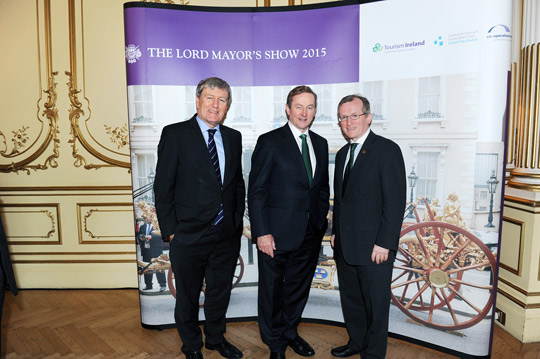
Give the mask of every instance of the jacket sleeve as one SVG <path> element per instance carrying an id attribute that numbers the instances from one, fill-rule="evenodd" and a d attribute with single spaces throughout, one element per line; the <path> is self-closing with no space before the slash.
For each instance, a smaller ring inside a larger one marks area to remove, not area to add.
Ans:
<path id="1" fill-rule="evenodd" d="M 174 233 L 176 224 L 176 216 L 174 194 L 178 164 L 180 155 L 170 127 L 164 127 L 158 147 L 158 159 L 154 184 L 155 202 L 156 211 L 162 236 L 166 237 Z"/>
<path id="2" fill-rule="evenodd" d="M 267 207 L 269 192 L 269 188 L 271 177 L 273 156 L 270 142 L 260 137 L 257 143 L 251 159 L 251 170 L 249 175 L 248 198 L 248 207 L 251 226 L 252 238 L 255 242 L 258 236 L 270 234 L 270 226 L 268 222 L 268 212 Z"/>
<path id="3" fill-rule="evenodd" d="M 392 142 L 385 151 L 380 163 L 380 172 L 382 187 L 382 197 L 383 202 L 382 209 L 382 219 L 380 228 L 376 240 L 376 244 L 381 247 L 395 251 L 397 250 L 399 243 L 399 236 L 403 219 L 406 202 L 406 175 L 403 157 L 399 146 Z"/>

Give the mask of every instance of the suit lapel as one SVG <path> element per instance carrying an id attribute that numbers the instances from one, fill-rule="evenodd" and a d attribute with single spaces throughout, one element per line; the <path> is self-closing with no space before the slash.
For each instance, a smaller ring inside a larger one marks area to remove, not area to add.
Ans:
<path id="1" fill-rule="evenodd" d="M 355 161 L 351 173 L 351 177 L 355 173 L 359 171 L 358 168 L 360 168 L 367 158 L 371 155 L 373 150 L 373 146 L 376 140 L 376 135 L 371 131 L 370 131 L 357 156 Z"/>
<path id="2" fill-rule="evenodd" d="M 295 164 L 294 163 L 294 167 L 299 169 L 304 176 L 306 183 L 308 183 L 307 170 L 306 172 L 304 161 L 295 138 L 292 132 L 289 127 L 287 122 L 281 129 L 284 135 L 280 137 L 284 146 L 285 152 L 291 155 Z"/>
<path id="3" fill-rule="evenodd" d="M 320 176 L 322 172 L 321 171 L 323 170 L 321 161 L 323 156 L 323 148 L 320 143 L 318 138 L 314 135 L 312 131 L 308 131 L 310 132 L 310 138 L 313 146 L 313 150 L 315 155 L 316 161 L 316 165 L 315 172 L 313 175 L 312 185 Z"/>
<path id="4" fill-rule="evenodd" d="M 217 179 L 216 173 L 213 166 L 207 144 L 200 128 L 198 124 L 195 115 L 190 121 L 191 136 L 194 148 L 193 155 L 197 157 L 197 162 L 201 165 L 201 169 L 208 172 L 208 178 L 212 178 L 216 185 L 220 185 Z"/>
<path id="5" fill-rule="evenodd" d="M 220 125 L 220 130 L 222 138 L 224 148 L 225 156 L 225 175 L 223 179 L 223 187 L 225 187 L 232 178 L 233 174 L 231 168 L 232 148 L 231 139 L 227 130 L 223 125 Z"/>
<path id="6" fill-rule="evenodd" d="M 342 197 L 343 176 L 345 163 L 346 155 L 350 148 L 350 144 L 348 143 L 340 150 L 336 156 L 335 171 L 335 176 L 334 180 L 336 181 L 335 191 L 334 195 L 341 199 Z"/>

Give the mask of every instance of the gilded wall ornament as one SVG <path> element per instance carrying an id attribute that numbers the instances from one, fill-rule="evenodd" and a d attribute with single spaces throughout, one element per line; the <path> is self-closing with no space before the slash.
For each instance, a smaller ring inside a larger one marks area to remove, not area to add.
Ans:
<path id="1" fill-rule="evenodd" d="M 57 98 L 55 77 L 59 72 L 52 72 L 48 80 L 48 89 L 43 91 L 47 95 L 47 99 L 43 106 L 45 108 L 40 115 L 48 120 L 47 126 L 43 125 L 48 130 L 43 141 L 34 152 L 24 159 L 17 162 L 15 161 L 5 165 L 0 165 L 0 172 L 6 173 L 23 171 L 30 175 L 31 170 L 45 170 L 50 167 L 55 169 L 58 165 L 57 160 L 59 156 L 58 121 L 58 111 L 56 107 L 56 102 Z M 7 140 L 5 136 L 0 133 L 4 140 L 5 149 L 0 151 L 1 156 L 7 158 L 16 158 L 29 151 L 33 144 L 26 150 L 21 151 L 27 144 L 29 137 L 26 131 L 31 127 L 27 126 L 23 126 L 22 128 L 16 131 L 12 131 L 14 136 L 12 139 L 13 147 L 8 154 L 7 147 Z M 33 162 L 44 153 L 51 143 L 53 144 L 52 153 L 40 164 L 30 164 Z"/>
<path id="2" fill-rule="evenodd" d="M 110 135 L 110 139 L 112 143 L 116 144 L 118 149 L 124 148 L 125 147 L 129 144 L 129 140 L 128 129 L 127 124 L 123 125 L 125 126 L 112 128 L 111 126 L 105 125 L 104 125 L 106 132 L 106 133 Z"/>

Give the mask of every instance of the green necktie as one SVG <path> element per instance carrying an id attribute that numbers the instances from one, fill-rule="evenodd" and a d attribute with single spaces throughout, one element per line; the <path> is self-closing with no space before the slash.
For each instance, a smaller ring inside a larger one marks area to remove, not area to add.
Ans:
<path id="1" fill-rule="evenodd" d="M 346 167 L 343 179 L 343 185 L 342 192 L 344 195 L 350 173 L 354 164 L 354 156 L 355 148 L 356 148 L 358 144 L 353 142 L 350 146 L 350 153 L 349 160 Z"/>
<path id="2" fill-rule="evenodd" d="M 300 137 L 302 141 L 302 155 L 305 165 L 308 178 L 310 184 L 311 186 L 312 180 L 312 169 L 310 157 L 309 150 L 306 137 L 307 137 L 306 134 L 301 134 Z"/>

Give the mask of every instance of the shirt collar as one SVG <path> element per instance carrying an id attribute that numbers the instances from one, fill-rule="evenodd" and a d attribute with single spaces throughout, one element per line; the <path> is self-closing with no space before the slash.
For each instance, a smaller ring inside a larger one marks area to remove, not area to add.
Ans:
<path id="1" fill-rule="evenodd" d="M 200 128 L 203 133 L 208 131 L 208 130 L 212 128 L 208 126 L 205 122 L 200 119 L 198 115 L 197 114 L 196 119 L 198 124 Z M 219 124 L 215 127 L 213 128 L 217 130 L 217 132 L 220 132 L 220 126 Z"/>
<path id="2" fill-rule="evenodd" d="M 309 138 L 309 130 L 308 130 L 304 133 L 303 133 L 297 128 L 289 121 L 288 120 L 288 125 L 292 132 L 294 137 L 297 138 L 299 138 L 302 134 L 306 134 L 306 138 Z"/>
<path id="3" fill-rule="evenodd" d="M 361 147 L 365 141 L 367 137 L 371 131 L 369 127 L 365 134 L 356 141 L 351 140 L 349 141 L 352 145 L 352 143 L 356 143 L 360 145 Z"/>

